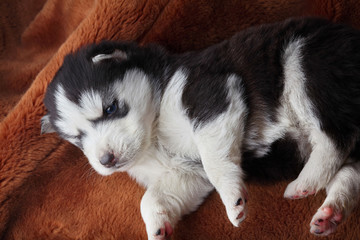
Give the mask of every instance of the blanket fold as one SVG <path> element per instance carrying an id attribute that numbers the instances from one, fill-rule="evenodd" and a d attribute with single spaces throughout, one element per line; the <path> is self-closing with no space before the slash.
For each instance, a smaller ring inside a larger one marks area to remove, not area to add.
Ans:
<path id="1" fill-rule="evenodd" d="M 228 1 L 204 0 L 1 0 L 0 6 L 0 235 L 1 239 L 146 239 L 146 234 L 139 207 L 144 190 L 126 175 L 121 173 L 103 177 L 94 172 L 79 149 L 64 141 L 54 134 L 40 135 L 40 119 L 45 113 L 43 99 L 47 86 L 61 65 L 65 55 L 85 44 L 106 40 L 138 41 L 141 45 L 154 42 L 163 45 L 172 52 L 182 52 L 207 47 L 231 36 L 238 31 L 253 25 L 278 21 L 291 17 L 315 15 L 328 18 L 333 21 L 344 22 L 360 28 L 360 6 L 356 0 L 234 0 Z M 291 180 L 265 184 L 254 182 L 248 183 L 251 200 L 248 217 L 239 228 L 234 228 L 228 220 L 220 199 L 217 193 L 212 193 L 199 210 L 185 217 L 175 229 L 173 239 L 317 239 L 309 233 L 309 224 L 312 216 L 325 198 L 324 192 L 306 199 L 291 201 L 282 198 L 286 185 Z M 337 232 L 325 239 L 359 239 L 360 211 L 358 207 L 349 219 L 339 227 Z"/>

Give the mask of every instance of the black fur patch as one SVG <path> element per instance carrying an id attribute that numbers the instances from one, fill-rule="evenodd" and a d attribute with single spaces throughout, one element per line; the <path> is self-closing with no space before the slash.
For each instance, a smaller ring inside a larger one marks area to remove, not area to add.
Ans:
<path id="1" fill-rule="evenodd" d="M 292 138 L 288 136 L 284 138 L 276 141 L 272 143 L 270 153 L 262 157 L 255 157 L 253 153 L 251 152 L 244 151 L 243 156 L 243 160 L 241 165 L 246 175 L 246 179 L 249 181 L 261 182 L 262 184 L 267 183 L 278 181 L 287 180 L 296 178 L 301 170 L 304 162 L 298 149 L 297 144 Z"/>
<path id="2" fill-rule="evenodd" d="M 206 122 L 218 114 L 226 110 L 228 104 L 226 99 L 227 93 L 225 87 L 227 77 L 231 74 L 235 74 L 241 78 L 241 85 L 245 92 L 245 99 L 249 107 L 250 115 L 249 121 L 254 121 L 256 114 L 261 114 L 265 111 L 269 114 L 272 121 L 276 121 L 276 110 L 279 104 L 279 99 L 282 93 L 284 83 L 282 55 L 285 46 L 294 39 L 298 37 L 307 37 L 314 33 L 317 29 L 329 24 L 328 21 L 320 19 L 293 20 L 250 28 L 237 34 L 228 40 L 199 52 L 186 53 L 178 59 L 178 66 L 184 66 L 189 72 L 189 78 L 183 94 L 183 104 L 188 111 L 189 117 L 197 122 Z"/>

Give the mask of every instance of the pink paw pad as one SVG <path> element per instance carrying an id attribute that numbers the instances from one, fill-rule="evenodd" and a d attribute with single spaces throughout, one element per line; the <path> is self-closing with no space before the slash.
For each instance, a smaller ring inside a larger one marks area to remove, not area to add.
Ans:
<path id="1" fill-rule="evenodd" d="M 312 191 L 305 190 L 301 191 L 297 191 L 296 195 L 290 196 L 290 199 L 299 199 L 304 198 L 310 195 L 312 195 L 316 193 L 316 191 Z"/>
<path id="2" fill-rule="evenodd" d="M 165 222 L 165 227 L 160 229 L 158 229 L 158 230 L 155 234 L 155 238 L 160 240 L 169 238 L 173 233 L 173 230 L 170 223 L 169 222 Z"/>
<path id="3" fill-rule="evenodd" d="M 237 200 L 235 204 L 236 207 L 242 207 L 242 209 L 238 215 L 237 215 L 236 219 L 241 221 L 244 220 L 245 212 L 245 204 L 247 203 L 248 199 L 248 195 L 247 191 L 243 188 L 242 187 L 241 194 L 244 197 L 242 197 Z"/>
<path id="4" fill-rule="evenodd" d="M 324 207 L 317 212 L 313 218 L 313 219 L 310 225 L 311 227 L 310 232 L 314 234 L 319 235 L 325 236 L 335 231 L 337 226 L 342 222 L 343 216 L 340 212 L 336 212 L 330 207 Z"/>

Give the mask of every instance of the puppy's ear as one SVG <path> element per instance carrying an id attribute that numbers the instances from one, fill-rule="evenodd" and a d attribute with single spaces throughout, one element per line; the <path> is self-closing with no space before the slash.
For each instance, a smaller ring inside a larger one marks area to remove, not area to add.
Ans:
<path id="1" fill-rule="evenodd" d="M 103 54 L 99 54 L 91 58 L 92 62 L 95 64 L 107 59 L 113 59 L 119 61 L 123 61 L 127 59 L 127 54 L 120 50 L 116 49 L 111 53 L 107 54 L 101 53 Z"/>
<path id="2" fill-rule="evenodd" d="M 45 116 L 41 118 L 41 134 L 50 133 L 56 132 L 55 131 L 55 129 L 54 129 L 52 124 L 51 124 L 49 115 L 45 115 Z"/>

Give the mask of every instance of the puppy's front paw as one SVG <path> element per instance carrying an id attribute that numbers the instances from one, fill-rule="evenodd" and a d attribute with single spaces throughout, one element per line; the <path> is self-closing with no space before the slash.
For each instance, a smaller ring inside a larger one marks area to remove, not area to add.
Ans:
<path id="1" fill-rule="evenodd" d="M 164 222 L 164 226 L 160 227 L 153 236 L 153 238 L 152 239 L 149 235 L 149 239 L 160 240 L 164 240 L 170 238 L 173 232 L 173 229 L 170 223 L 168 222 Z"/>
<path id="2" fill-rule="evenodd" d="M 284 197 L 286 198 L 293 199 L 297 199 L 304 198 L 310 195 L 312 195 L 316 193 L 316 190 L 308 186 L 302 181 L 298 179 L 296 179 L 288 185 L 284 193 Z"/>
<path id="3" fill-rule="evenodd" d="M 169 239 L 171 236 L 173 232 L 173 228 L 170 222 L 168 215 L 165 211 L 162 211 L 158 212 L 153 212 L 149 215 L 147 217 L 145 223 L 146 223 L 146 227 L 149 240 L 162 240 Z"/>
<path id="4" fill-rule="evenodd" d="M 316 235 L 323 236 L 329 235 L 335 231 L 338 225 L 342 222 L 343 218 L 343 214 L 339 211 L 338 211 L 331 207 L 321 207 L 314 216 L 310 224 L 310 232 Z"/>
<path id="5" fill-rule="evenodd" d="M 236 195 L 231 198 L 234 200 L 229 202 L 228 206 L 226 206 L 227 214 L 229 219 L 235 227 L 238 227 L 242 221 L 246 218 L 247 211 L 247 207 L 248 195 L 246 189 L 243 187 L 239 194 Z"/>

